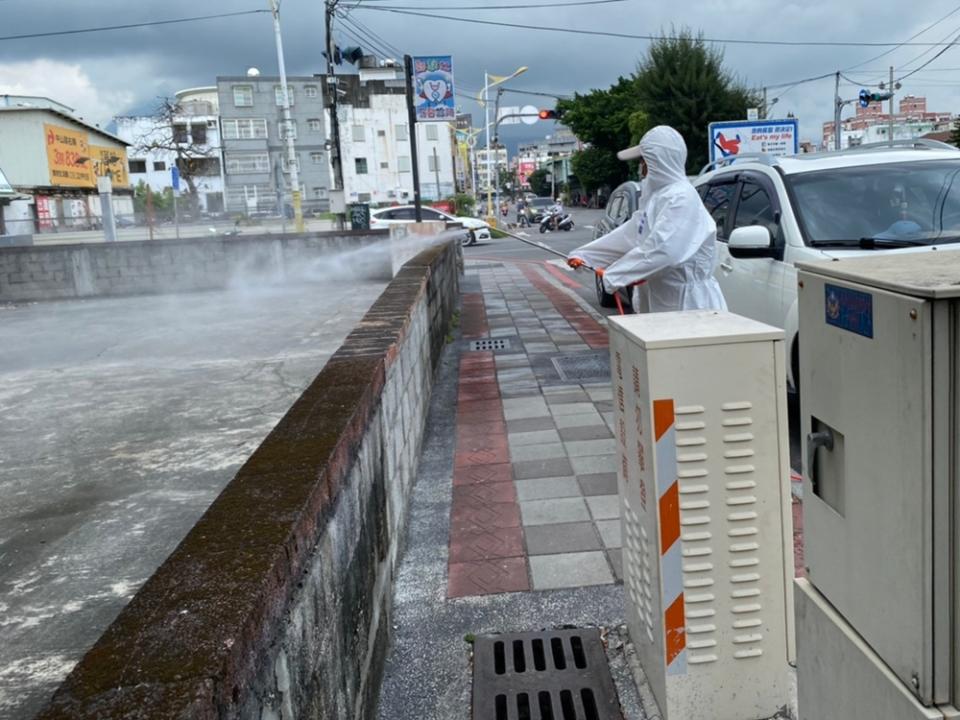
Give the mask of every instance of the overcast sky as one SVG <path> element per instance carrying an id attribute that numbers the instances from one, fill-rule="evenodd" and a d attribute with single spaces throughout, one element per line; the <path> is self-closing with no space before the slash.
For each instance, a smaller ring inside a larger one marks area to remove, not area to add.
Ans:
<path id="1" fill-rule="evenodd" d="M 432 14 L 464 16 L 522 24 L 531 29 L 498 28 L 373 11 L 365 7 L 441 7 L 543 3 L 548 0 L 342 0 L 343 7 L 353 7 L 350 16 L 401 50 L 414 54 L 453 54 L 457 85 L 475 91 L 483 84 L 483 73 L 507 74 L 523 64 L 531 68 L 508 87 L 564 94 L 606 86 L 632 71 L 648 45 L 645 41 L 535 31 L 540 26 L 648 34 L 684 24 L 710 37 L 746 39 L 901 42 L 956 9 L 952 15 L 915 40 L 937 42 L 960 34 L 960 9 L 953 0 L 878 3 L 874 0 L 803 0 L 715 0 L 666 3 L 634 0 L 595 6 L 541 9 L 423 10 Z M 269 75 L 277 72 L 270 16 L 262 14 L 184 24 L 35 39 L 0 41 L 0 93 L 46 95 L 77 108 L 85 118 L 104 124 L 114 115 L 146 110 L 160 97 L 186 87 L 212 84 L 217 75 L 241 74 L 252 65 Z M 266 7 L 266 0 L 0 0 L 0 36 L 175 18 Z M 724 48 L 728 67 L 751 86 L 780 84 L 864 63 L 887 48 L 786 47 L 729 45 Z M 323 0 L 283 0 L 281 15 L 288 73 L 305 75 L 323 71 Z M 931 110 L 960 111 L 960 70 L 959 46 L 904 82 L 903 92 L 928 96 Z M 780 117 L 791 111 L 800 118 L 802 137 L 819 140 L 821 124 L 832 117 L 833 80 L 829 79 L 796 87 L 783 95 L 772 112 Z M 880 80 L 888 65 L 916 67 L 939 50 L 922 47 L 904 47 L 848 73 L 854 80 Z M 511 103 L 550 104 L 548 99 L 508 94 Z M 334 32 L 341 47 L 358 44 L 341 28 Z M 480 125 L 478 107 L 463 99 L 464 107 Z M 843 97 L 854 97 L 860 86 L 844 85 Z M 524 128 L 504 130 L 505 137 L 531 131 Z M 531 130 L 543 134 L 548 128 L 538 126 Z"/>

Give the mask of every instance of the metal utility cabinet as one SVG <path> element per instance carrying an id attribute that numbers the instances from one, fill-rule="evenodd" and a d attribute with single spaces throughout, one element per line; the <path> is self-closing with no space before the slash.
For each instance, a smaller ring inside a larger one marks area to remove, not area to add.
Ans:
<path id="1" fill-rule="evenodd" d="M 797 581 L 799 717 L 811 720 L 853 717 L 902 719 L 955 717 L 960 690 L 957 662 L 959 575 L 956 571 L 958 540 L 958 393 L 960 382 L 960 252 L 894 253 L 799 266 L 801 415 L 804 441 L 804 530 L 808 581 Z"/>
<path id="2" fill-rule="evenodd" d="M 788 704 L 792 650 L 792 548 L 783 331 L 731 314 L 708 311 L 610 317 L 612 378 L 618 447 L 627 625 L 664 720 L 757 720 L 771 717 Z"/>

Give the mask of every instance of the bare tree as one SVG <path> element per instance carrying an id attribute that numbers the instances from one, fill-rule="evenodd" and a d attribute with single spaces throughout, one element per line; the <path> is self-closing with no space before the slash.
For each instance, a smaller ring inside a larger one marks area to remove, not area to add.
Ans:
<path id="1" fill-rule="evenodd" d="M 152 126 L 137 139 L 134 144 L 137 152 L 143 154 L 153 152 L 171 156 L 179 172 L 181 180 L 186 187 L 186 193 L 181 195 L 185 203 L 185 210 L 194 213 L 199 209 L 198 190 L 202 177 L 219 175 L 219 160 L 207 142 L 207 126 L 205 122 L 190 121 L 196 112 L 185 108 L 175 100 L 163 96 L 152 116 L 155 120 Z"/>

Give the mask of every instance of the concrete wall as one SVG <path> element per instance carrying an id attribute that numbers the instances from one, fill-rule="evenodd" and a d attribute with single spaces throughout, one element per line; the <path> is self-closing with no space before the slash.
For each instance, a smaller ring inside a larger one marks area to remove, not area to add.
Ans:
<path id="1" fill-rule="evenodd" d="M 149 580 L 62 685 L 38 719 L 169 718 L 200 720 L 211 718 L 277 719 L 370 717 L 375 707 L 389 631 L 392 584 L 434 376 L 458 296 L 460 253 L 455 242 L 425 250 L 404 267 L 330 361 L 169 558 Z"/>
<path id="2" fill-rule="evenodd" d="M 77 245 L 52 245 L 25 247 L 0 247 L 0 302 L 48 300 L 109 295 L 147 294 L 223 288 L 235 283 L 303 277 L 309 279 L 311 273 L 323 273 L 322 258 L 326 255 L 378 245 L 378 250 L 348 256 L 349 265 L 343 274 L 372 279 L 388 279 L 392 277 L 387 231 L 348 232 L 191 238 L 177 240 L 131 241 Z"/>

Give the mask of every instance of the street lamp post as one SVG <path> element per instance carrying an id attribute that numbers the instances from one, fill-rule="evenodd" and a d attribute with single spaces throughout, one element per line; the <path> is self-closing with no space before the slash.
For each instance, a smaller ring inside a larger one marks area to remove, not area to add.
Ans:
<path id="1" fill-rule="evenodd" d="M 289 96 L 286 75 L 281 33 L 279 21 L 279 0 L 270 0 L 270 7 L 273 18 L 275 38 L 282 92 L 282 110 L 283 124 L 285 128 L 285 141 L 292 188 L 292 201 L 294 213 L 296 232 L 303 233 L 304 229 L 299 178 L 299 171 L 292 129 Z"/>
<path id="2" fill-rule="evenodd" d="M 494 224 L 492 186 L 490 175 L 490 156 L 491 144 L 490 129 L 491 123 L 489 115 L 489 89 L 512 79 L 527 71 L 528 67 L 522 66 L 506 77 L 490 76 L 486 71 L 484 75 L 484 86 L 481 92 L 482 96 L 481 104 L 484 106 L 485 116 L 486 150 L 487 182 L 487 199 L 488 221 Z M 493 77 L 493 82 L 489 81 Z"/>

